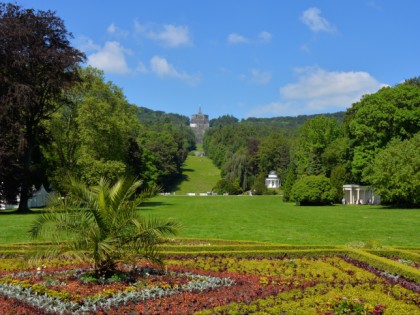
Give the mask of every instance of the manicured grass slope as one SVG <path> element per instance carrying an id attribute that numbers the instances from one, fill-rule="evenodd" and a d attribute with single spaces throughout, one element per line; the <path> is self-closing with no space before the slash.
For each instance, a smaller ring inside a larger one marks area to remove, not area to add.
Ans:
<path id="1" fill-rule="evenodd" d="M 357 242 L 377 241 L 382 245 L 420 245 L 419 223 L 420 219 L 420 209 L 412 210 L 391 209 L 381 206 L 346 206 L 304 207 L 282 202 L 280 196 L 217 196 L 199 197 L 177 196 L 160 196 L 143 205 L 141 212 L 145 215 L 150 215 L 165 218 L 172 217 L 185 226 L 180 233 L 179 237 L 224 239 L 235 240 L 246 240 L 287 244 L 305 244 L 344 245 Z"/>
<path id="2" fill-rule="evenodd" d="M 201 193 L 210 192 L 220 178 L 220 170 L 216 168 L 210 159 L 206 157 L 198 156 L 194 156 L 190 155 L 187 159 L 183 168 L 184 179 L 176 189 L 176 194 Z"/>

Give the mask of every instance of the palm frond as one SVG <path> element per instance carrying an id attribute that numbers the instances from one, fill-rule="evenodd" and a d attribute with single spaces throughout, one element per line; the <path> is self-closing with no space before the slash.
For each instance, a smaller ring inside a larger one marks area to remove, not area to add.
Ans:
<path id="1" fill-rule="evenodd" d="M 173 235 L 182 227 L 172 220 L 162 221 L 155 218 L 149 219 L 140 218 L 137 213 L 137 206 L 143 201 L 156 195 L 160 188 L 155 186 L 143 191 L 139 195 L 138 191 L 142 184 L 139 180 L 123 178 L 112 184 L 102 177 L 97 186 L 88 187 L 83 183 L 74 178 L 70 178 L 67 186 L 68 194 L 64 197 L 57 196 L 51 203 L 47 212 L 37 217 L 31 226 L 30 233 L 33 238 L 43 237 L 52 237 L 57 240 L 56 246 L 46 251 L 42 255 L 65 257 L 70 257 L 82 261 L 92 260 L 97 272 L 103 272 L 113 268 L 116 261 L 124 257 L 134 257 L 139 255 L 155 263 L 162 264 L 158 246 L 164 242 L 166 236 Z"/>

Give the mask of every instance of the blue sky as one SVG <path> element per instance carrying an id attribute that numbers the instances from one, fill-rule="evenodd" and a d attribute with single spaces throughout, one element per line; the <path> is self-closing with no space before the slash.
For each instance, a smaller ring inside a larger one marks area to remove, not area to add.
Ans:
<path id="1" fill-rule="evenodd" d="M 383 86 L 397 84 L 406 79 L 420 75 L 420 49 L 419 24 L 420 0 L 395 1 L 387 0 L 298 0 L 149 0 L 121 0 L 117 1 L 95 0 L 16 0 L 23 7 L 54 11 L 63 19 L 68 30 L 74 34 L 73 44 L 87 54 L 87 63 L 104 71 L 106 79 L 121 87 L 130 103 L 157 110 L 190 116 L 198 112 L 199 105 L 212 119 L 229 114 L 238 118 L 259 117 L 294 116 L 304 114 L 329 113 L 344 110 L 364 94 L 373 93 Z"/>

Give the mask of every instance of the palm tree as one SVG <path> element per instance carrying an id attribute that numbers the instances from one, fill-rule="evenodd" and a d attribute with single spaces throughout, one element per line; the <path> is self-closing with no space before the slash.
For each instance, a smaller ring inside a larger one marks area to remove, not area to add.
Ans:
<path id="1" fill-rule="evenodd" d="M 105 179 L 101 179 L 97 186 L 89 187 L 72 177 L 68 186 L 68 195 L 64 197 L 57 196 L 51 203 L 46 212 L 38 217 L 33 223 L 30 230 L 31 235 L 34 239 L 41 237 L 53 238 L 56 244 L 47 251 L 47 257 L 75 258 L 81 261 L 93 261 L 96 276 L 108 276 L 114 272 L 118 261 L 135 259 L 140 256 L 163 267 L 163 262 L 159 254 L 158 245 L 164 243 L 166 235 L 175 235 L 180 226 L 176 222 L 141 218 L 136 211 L 138 205 L 146 199 L 156 194 L 156 189 L 143 190 L 139 195 L 137 192 L 143 182 L 124 178 L 120 179 L 113 185 Z"/>

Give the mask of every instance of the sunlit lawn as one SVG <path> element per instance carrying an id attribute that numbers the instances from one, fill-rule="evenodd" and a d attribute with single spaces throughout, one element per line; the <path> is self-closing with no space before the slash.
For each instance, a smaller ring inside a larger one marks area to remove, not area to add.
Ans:
<path id="1" fill-rule="evenodd" d="M 172 196 L 156 198 L 142 207 L 144 215 L 152 215 L 160 217 L 173 217 L 185 226 L 180 235 L 181 237 L 202 238 L 215 238 L 235 240 L 248 240 L 272 242 L 288 244 L 328 244 L 341 245 L 357 242 L 377 241 L 383 245 L 420 245 L 420 209 L 415 210 L 391 209 L 381 206 L 358 206 L 342 205 L 315 207 L 303 207 L 290 203 L 283 203 L 280 196 L 211 196 L 205 197 Z"/>
<path id="2" fill-rule="evenodd" d="M 341 245 L 357 242 L 377 241 L 384 245 L 420 245 L 420 209 L 411 210 L 397 209 L 391 209 L 380 206 L 344 206 L 340 205 L 317 207 L 305 207 L 297 206 L 291 203 L 283 203 L 280 196 L 212 196 L 200 197 L 178 196 L 158 196 L 143 205 L 140 212 L 146 216 L 153 216 L 165 218 L 174 218 L 184 226 L 179 235 L 180 237 L 197 238 L 211 238 L 233 240 L 247 240 L 273 242 L 287 244 L 300 244 Z M 37 214 L 18 215 L 12 214 L 0 214 L 0 243 L 30 242 L 28 231 L 31 223 Z"/>

